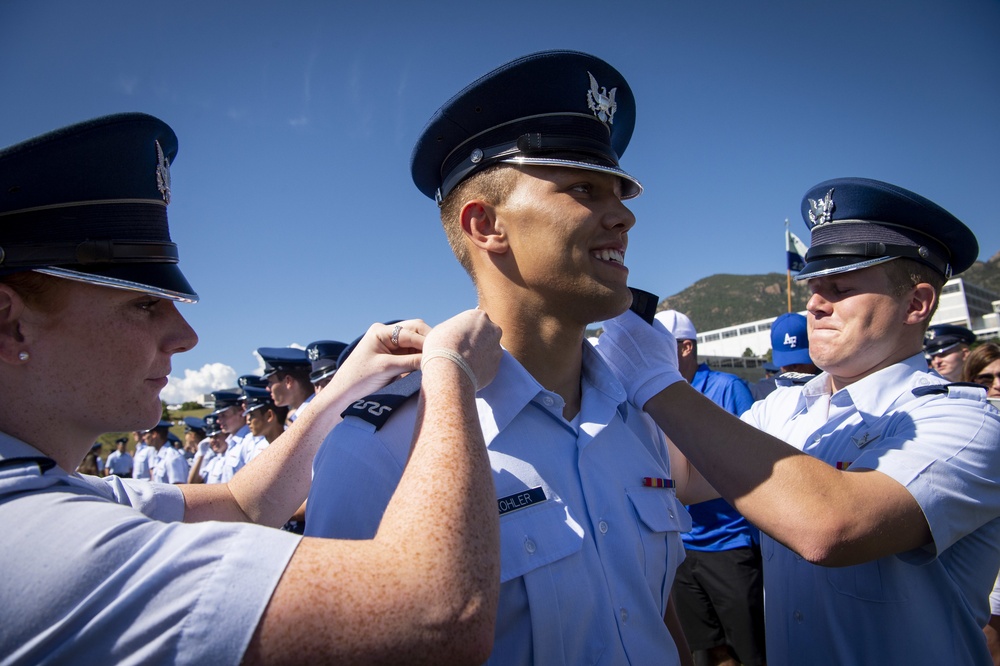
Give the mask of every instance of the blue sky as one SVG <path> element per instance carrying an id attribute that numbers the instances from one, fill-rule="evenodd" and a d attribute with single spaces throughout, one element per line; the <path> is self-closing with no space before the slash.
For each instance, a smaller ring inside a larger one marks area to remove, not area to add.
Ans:
<path id="1" fill-rule="evenodd" d="M 646 192 L 630 204 L 638 217 L 626 258 L 633 285 L 666 297 L 711 274 L 784 271 L 784 219 L 808 243 L 798 204 L 807 188 L 827 178 L 856 175 L 887 180 L 922 193 L 956 214 L 978 234 L 983 260 L 1000 250 L 1000 159 L 1000 3 L 996 0 L 845 0 L 836 2 L 735 0 L 430 2 L 122 1 L 4 0 L 0 2 L 0 146 L 8 145 L 64 125 L 108 113 L 143 110 L 167 121 L 180 137 L 168 217 L 184 270 L 202 302 L 180 308 L 202 338 L 197 348 L 174 359 L 174 374 L 163 396 L 172 402 L 221 386 L 260 366 L 253 349 L 330 339 L 351 340 L 376 321 L 420 316 L 433 325 L 475 304 L 474 290 L 448 250 L 433 203 L 418 193 L 409 176 L 409 155 L 419 132 L 440 104 L 475 78 L 508 60 L 539 49 L 566 48 L 591 52 L 613 63 L 629 80 L 637 99 L 637 126 L 622 166 L 641 180 Z"/>

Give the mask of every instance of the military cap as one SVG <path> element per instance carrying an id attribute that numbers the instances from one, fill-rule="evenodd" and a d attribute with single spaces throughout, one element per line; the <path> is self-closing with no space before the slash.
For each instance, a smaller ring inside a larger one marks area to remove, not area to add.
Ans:
<path id="1" fill-rule="evenodd" d="M 622 178 L 623 198 L 636 197 L 642 189 L 638 181 L 618 166 L 631 137 L 635 122 L 635 101 L 627 81 L 615 68 L 595 56 L 573 51 L 544 51 L 518 58 L 479 78 L 450 99 L 433 115 L 417 140 L 411 159 L 411 176 L 420 191 L 440 203 L 456 185 L 473 174 L 499 163 L 546 165 L 578 168 L 614 174 Z"/>
<path id="2" fill-rule="evenodd" d="M 222 433 L 222 429 L 216 414 L 212 413 L 206 415 L 204 419 L 205 425 L 205 434 L 208 438 L 216 435 Z"/>
<path id="3" fill-rule="evenodd" d="M 185 428 L 185 432 L 196 431 L 204 432 L 205 428 L 205 424 L 204 419 L 191 416 L 185 416 L 183 420 Z"/>
<path id="4" fill-rule="evenodd" d="M 245 416 L 251 412 L 264 407 L 274 407 L 273 398 L 268 390 L 255 387 L 245 387 L 246 396 L 245 407 L 243 414 Z"/>
<path id="5" fill-rule="evenodd" d="M 898 258 L 910 258 L 931 267 L 947 279 L 969 268 L 977 258 L 979 250 L 975 235 L 960 221 L 946 210 L 924 197 L 892 184 L 866 178 L 841 178 L 823 182 L 810 189 L 804 197 L 801 206 L 802 215 L 811 232 L 811 245 L 805 257 L 806 264 L 795 278 L 799 280 L 861 269 Z"/>
<path id="6" fill-rule="evenodd" d="M 147 433 L 159 429 L 164 429 L 168 430 L 175 424 L 169 420 L 160 420 L 156 425 L 142 432 Z"/>
<path id="7" fill-rule="evenodd" d="M 240 393 L 229 391 L 215 391 L 211 393 L 214 401 L 214 410 L 212 414 L 217 415 L 231 407 L 238 406 L 242 403 L 244 396 Z"/>
<path id="8" fill-rule="evenodd" d="M 292 347 L 273 348 L 269 347 L 261 347 L 256 350 L 266 364 L 262 376 L 265 380 L 278 371 L 290 371 L 308 369 L 311 365 L 305 350 Z"/>
<path id="9" fill-rule="evenodd" d="M 813 363 L 809 351 L 807 331 L 807 320 L 803 315 L 796 313 L 787 313 L 776 318 L 771 327 L 770 334 L 773 361 L 779 366 L 787 366 Z"/>
<path id="10" fill-rule="evenodd" d="M 924 338 L 924 352 L 929 357 L 944 353 L 961 344 L 969 345 L 976 341 L 976 335 L 970 330 L 962 326 L 941 324 L 929 326 Z"/>
<path id="11" fill-rule="evenodd" d="M 265 378 L 257 375 L 243 375 L 238 378 L 237 382 L 238 386 L 241 390 L 249 386 L 261 388 L 266 388 L 267 382 Z"/>
<path id="12" fill-rule="evenodd" d="M 196 302 L 198 297 L 178 267 L 178 251 L 169 234 L 166 211 L 170 198 L 170 168 L 177 151 L 177 139 L 170 127 L 156 118 L 138 112 L 103 117 L 59 129 L 0 151 L 0 275 L 30 270 L 73 280 L 140 292 L 177 301 Z"/>
<path id="13" fill-rule="evenodd" d="M 333 376 L 337 369 L 337 361 L 341 353 L 347 347 L 347 343 L 336 341 L 324 340 L 310 343 L 306 348 L 306 353 L 311 365 L 310 382 L 315 383 Z"/>

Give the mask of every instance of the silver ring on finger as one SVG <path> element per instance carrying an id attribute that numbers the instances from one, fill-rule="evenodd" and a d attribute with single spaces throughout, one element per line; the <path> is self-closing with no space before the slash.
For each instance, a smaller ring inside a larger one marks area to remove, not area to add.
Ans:
<path id="1" fill-rule="evenodd" d="M 395 325 L 392 331 L 390 341 L 394 346 L 398 346 L 399 343 L 398 338 L 400 332 L 403 327 L 399 325 Z"/>

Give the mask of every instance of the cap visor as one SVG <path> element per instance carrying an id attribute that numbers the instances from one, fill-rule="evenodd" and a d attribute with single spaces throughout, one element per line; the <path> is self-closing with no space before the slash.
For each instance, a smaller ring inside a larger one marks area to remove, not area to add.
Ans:
<path id="1" fill-rule="evenodd" d="M 898 257 L 880 257 L 872 259 L 847 256 L 820 258 L 809 261 L 795 277 L 797 281 L 843 273 L 866 268 L 889 261 Z"/>
<path id="2" fill-rule="evenodd" d="M 75 265 L 71 267 L 55 266 L 32 269 L 37 272 L 82 282 L 143 293 L 175 301 L 194 303 L 200 299 L 175 263 L 143 263 L 141 264 L 101 264 L 90 267 Z"/>
<path id="3" fill-rule="evenodd" d="M 629 199 L 637 197 L 644 189 L 637 179 L 619 168 L 586 162 L 562 158 L 536 157 L 529 157 L 519 156 L 502 160 L 500 162 L 517 165 L 528 165 L 551 166 L 574 168 L 587 170 L 619 176 L 623 180 L 622 199 Z"/>

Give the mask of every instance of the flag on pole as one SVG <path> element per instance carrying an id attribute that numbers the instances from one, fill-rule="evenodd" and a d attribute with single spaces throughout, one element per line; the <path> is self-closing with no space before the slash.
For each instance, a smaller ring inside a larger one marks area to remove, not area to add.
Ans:
<path id="1" fill-rule="evenodd" d="M 796 236 L 786 228 L 786 250 L 788 270 L 796 272 L 801 271 L 805 264 L 805 256 L 808 250 L 807 246 Z"/>

